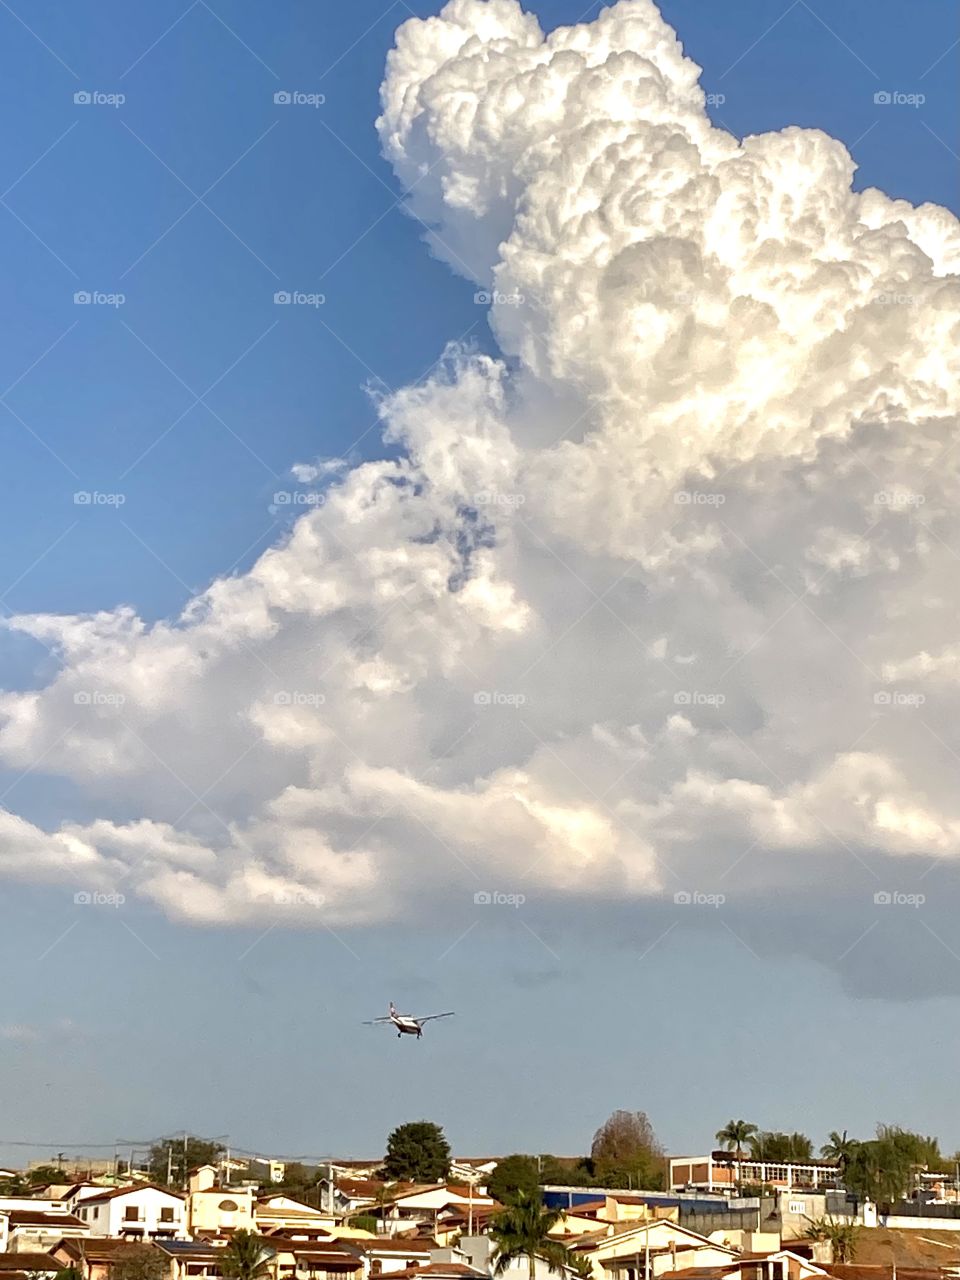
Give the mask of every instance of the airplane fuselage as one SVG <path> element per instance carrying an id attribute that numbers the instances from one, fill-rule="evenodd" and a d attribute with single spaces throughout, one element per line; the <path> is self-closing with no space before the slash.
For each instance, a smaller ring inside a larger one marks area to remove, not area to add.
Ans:
<path id="1" fill-rule="evenodd" d="M 398 1037 L 404 1034 L 413 1035 L 420 1037 L 422 1034 L 422 1029 L 419 1023 L 415 1019 L 395 1014 L 391 1015 L 392 1024 L 398 1029 Z"/>

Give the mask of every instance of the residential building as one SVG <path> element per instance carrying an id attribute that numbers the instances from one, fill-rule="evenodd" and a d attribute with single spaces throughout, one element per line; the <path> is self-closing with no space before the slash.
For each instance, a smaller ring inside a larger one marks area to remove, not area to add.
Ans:
<path id="1" fill-rule="evenodd" d="M 117 1260 L 136 1253 L 138 1244 L 129 1240 L 91 1237 L 87 1240 L 65 1239 L 49 1251 L 61 1267 L 75 1267 L 79 1272 L 83 1280 L 111 1280 L 113 1267 Z"/>
<path id="2" fill-rule="evenodd" d="M 429 1264 L 433 1260 L 432 1251 L 438 1247 L 433 1239 L 401 1238 L 380 1238 L 358 1239 L 354 1237 L 338 1237 L 338 1245 L 363 1260 L 365 1276 L 369 1277 L 383 1275 Z"/>
<path id="3" fill-rule="evenodd" d="M 303 1231 L 334 1232 L 342 1220 L 342 1214 L 337 1212 L 332 1213 L 318 1209 L 283 1194 L 273 1194 L 258 1198 L 253 1205 L 253 1214 L 256 1227 L 260 1233 L 281 1232 L 295 1235 Z"/>
<path id="4" fill-rule="evenodd" d="M 836 1185 L 839 1175 L 837 1163 L 826 1161 L 786 1162 L 756 1160 L 746 1157 L 738 1162 L 734 1152 L 715 1151 L 708 1155 L 696 1156 L 676 1156 L 669 1159 L 669 1186 L 671 1190 L 691 1188 L 713 1191 L 717 1190 L 733 1192 L 738 1186 L 753 1184 L 789 1189 L 798 1188 L 814 1189 Z"/>
<path id="5" fill-rule="evenodd" d="M 64 1237 L 88 1237 L 90 1233 L 89 1226 L 75 1215 L 64 1212 L 45 1212 L 38 1208 L 30 1210 L 12 1210 L 0 1211 L 0 1249 L 12 1252 L 44 1251 Z"/>
<path id="6" fill-rule="evenodd" d="M 217 1182 L 217 1170 L 210 1164 L 192 1171 L 189 1180 L 189 1190 L 186 1196 L 186 1219 L 188 1234 L 196 1239 L 228 1236 L 237 1229 L 254 1230 L 256 1226 L 254 1215 L 255 1191 L 252 1187 L 224 1187 Z"/>
<path id="7" fill-rule="evenodd" d="M 76 1209 L 77 1216 L 89 1226 L 92 1235 L 130 1240 L 184 1239 L 188 1236 L 184 1197 L 166 1189 L 150 1185 L 143 1185 L 135 1187 L 122 1187 L 88 1196 L 80 1201 Z"/>
<path id="8" fill-rule="evenodd" d="M 684 1271 L 691 1268 L 722 1266 L 736 1257 L 736 1250 L 673 1222 L 660 1221 L 629 1227 L 609 1226 L 568 1243 L 568 1248 L 591 1263 L 595 1280 L 651 1280 L 668 1272 Z"/>
<path id="9" fill-rule="evenodd" d="M 169 1280 L 217 1280 L 222 1276 L 221 1263 L 224 1248 L 203 1241 L 189 1240 L 163 1240 L 154 1242 L 157 1249 L 169 1262 Z"/>
<path id="10" fill-rule="evenodd" d="M 0 1252 L 0 1280 L 14 1280 L 19 1277 L 27 1277 L 27 1280 L 53 1280 L 61 1265 L 50 1253 L 43 1251 L 22 1251 L 24 1252 L 8 1253 Z"/>

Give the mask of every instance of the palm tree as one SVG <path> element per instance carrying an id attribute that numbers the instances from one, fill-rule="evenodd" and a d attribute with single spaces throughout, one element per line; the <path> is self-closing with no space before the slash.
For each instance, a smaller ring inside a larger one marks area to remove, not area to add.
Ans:
<path id="1" fill-rule="evenodd" d="M 807 1219 L 809 1224 L 808 1236 L 817 1241 L 827 1241 L 831 1244 L 832 1252 L 831 1261 L 835 1263 L 848 1263 L 854 1261 L 857 1245 L 857 1239 L 860 1228 L 855 1222 L 845 1222 L 828 1217 L 823 1217 L 816 1219 Z"/>
<path id="2" fill-rule="evenodd" d="M 569 1252 L 568 1257 L 567 1264 L 579 1279 L 577 1280 L 593 1280 L 594 1273 L 593 1264 L 587 1256 L 581 1253 Z"/>
<path id="3" fill-rule="evenodd" d="M 849 1138 L 845 1128 L 841 1133 L 834 1131 L 830 1132 L 826 1143 L 821 1146 L 821 1154 L 824 1159 L 834 1161 L 838 1164 L 841 1176 L 845 1172 L 857 1143 L 855 1139 Z"/>
<path id="4" fill-rule="evenodd" d="M 494 1275 L 501 1276 L 513 1262 L 522 1257 L 527 1257 L 530 1280 L 535 1280 L 536 1259 L 540 1259 L 547 1263 L 549 1270 L 561 1272 L 569 1262 L 569 1252 L 563 1244 L 551 1237 L 549 1233 L 566 1216 L 562 1210 L 545 1208 L 539 1200 L 522 1191 L 517 1194 L 516 1203 L 508 1206 L 492 1217 L 489 1232 L 496 1244 Z"/>
<path id="5" fill-rule="evenodd" d="M 742 1182 L 742 1173 L 743 1145 L 749 1141 L 752 1136 L 758 1133 L 758 1126 L 740 1119 L 728 1121 L 725 1127 L 717 1132 L 715 1137 L 724 1149 L 734 1151 L 737 1167 L 737 1180 L 738 1184 Z"/>
<path id="6" fill-rule="evenodd" d="M 222 1275 L 233 1280 L 260 1280 L 270 1274 L 272 1262 L 276 1255 L 263 1238 L 242 1228 L 235 1231 L 229 1243 L 223 1251 L 221 1267 Z"/>

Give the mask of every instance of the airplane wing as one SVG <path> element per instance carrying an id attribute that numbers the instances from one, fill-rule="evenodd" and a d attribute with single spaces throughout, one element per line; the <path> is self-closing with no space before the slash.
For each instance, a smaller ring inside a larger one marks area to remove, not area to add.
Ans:
<path id="1" fill-rule="evenodd" d="M 414 1020 L 420 1023 L 424 1023 L 428 1021 L 455 1015 L 453 1011 L 443 1013 L 434 1015 L 430 1015 L 423 1017 L 419 1017 Z"/>
<path id="2" fill-rule="evenodd" d="M 362 1025 L 375 1025 L 389 1023 L 393 1020 L 389 1017 L 381 1017 L 371 1020 L 365 1020 Z"/>

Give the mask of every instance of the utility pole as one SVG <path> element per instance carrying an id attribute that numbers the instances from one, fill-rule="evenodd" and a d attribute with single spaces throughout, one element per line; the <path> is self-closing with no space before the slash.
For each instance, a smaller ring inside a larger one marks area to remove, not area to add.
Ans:
<path id="1" fill-rule="evenodd" d="M 172 1185 L 172 1143 L 168 1143 L 168 1155 L 167 1168 L 166 1183 L 168 1187 Z"/>

